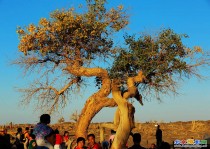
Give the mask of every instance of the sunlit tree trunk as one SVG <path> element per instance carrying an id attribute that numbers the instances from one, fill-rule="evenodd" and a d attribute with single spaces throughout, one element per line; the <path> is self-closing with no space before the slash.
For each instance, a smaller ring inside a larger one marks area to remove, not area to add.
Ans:
<path id="1" fill-rule="evenodd" d="M 87 131 L 90 123 L 93 117 L 104 107 L 114 107 L 116 106 L 116 102 L 112 99 L 106 98 L 102 98 L 95 96 L 94 97 L 96 98 L 90 97 L 85 104 L 84 108 L 83 108 L 78 121 L 76 125 L 76 134 L 75 132 L 76 137 L 82 137 L 86 138 L 87 134 Z"/>
<path id="2" fill-rule="evenodd" d="M 119 114 L 120 118 L 119 123 L 115 137 L 111 147 L 111 149 L 124 149 L 126 148 L 126 144 L 129 137 L 131 131 L 134 126 L 134 114 L 135 110 L 133 106 L 126 100 L 128 99 L 123 98 L 120 91 L 116 85 L 118 84 L 114 84 L 112 90 L 113 97 L 116 102 L 118 106 Z"/>
<path id="3" fill-rule="evenodd" d="M 99 77 L 101 80 L 101 87 L 98 91 L 88 98 L 80 114 L 79 120 L 77 122 L 76 127 L 76 131 L 75 133 L 76 137 L 82 137 L 86 138 L 87 134 L 88 127 L 93 117 L 104 107 L 112 107 L 116 106 L 116 102 L 113 99 L 107 98 L 108 96 L 111 92 L 111 81 L 109 77 L 108 73 L 105 69 L 97 68 L 88 68 L 82 67 L 77 64 L 76 64 L 68 66 L 65 70 L 66 70 L 72 74 L 76 75 L 76 76 L 95 77 Z"/>

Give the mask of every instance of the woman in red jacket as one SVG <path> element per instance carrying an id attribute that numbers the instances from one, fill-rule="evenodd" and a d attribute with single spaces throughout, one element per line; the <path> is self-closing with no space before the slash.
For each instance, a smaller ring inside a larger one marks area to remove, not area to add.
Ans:
<path id="1" fill-rule="evenodd" d="M 61 149 L 61 145 L 63 141 L 63 139 L 61 135 L 60 135 L 58 130 L 56 128 L 55 132 L 56 136 L 55 146 L 54 144 L 54 149 Z"/>

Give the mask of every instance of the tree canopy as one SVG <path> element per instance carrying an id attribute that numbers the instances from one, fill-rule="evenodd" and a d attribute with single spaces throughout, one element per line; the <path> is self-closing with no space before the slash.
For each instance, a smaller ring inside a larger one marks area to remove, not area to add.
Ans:
<path id="1" fill-rule="evenodd" d="M 135 76 L 141 71 L 142 71 L 145 77 L 144 81 L 139 84 L 137 81 L 136 85 L 143 91 L 147 90 L 149 91 L 153 91 L 156 93 L 163 93 L 165 94 L 171 92 L 176 93 L 177 88 L 176 88 L 179 81 L 185 78 L 189 78 L 194 75 L 197 77 L 201 77 L 198 73 L 197 68 L 202 65 L 208 64 L 208 59 L 205 55 L 200 47 L 196 46 L 192 49 L 184 45 L 182 41 L 183 38 L 188 38 L 187 34 L 179 34 L 175 33 L 172 29 L 164 29 L 159 32 L 157 36 L 145 35 L 139 37 L 137 40 L 135 36 L 125 35 L 125 43 L 129 47 L 125 49 L 121 49 L 112 66 L 109 70 L 111 78 L 120 78 L 122 84 L 126 84 L 127 78 Z"/>
<path id="2" fill-rule="evenodd" d="M 38 24 L 39 25 L 31 24 L 25 27 L 18 27 L 17 32 L 19 36 L 20 42 L 18 46 L 20 52 L 25 53 L 15 63 L 20 65 L 26 71 L 32 71 L 39 70 L 39 74 L 42 73 L 40 77 L 46 77 L 50 73 L 52 74 L 56 72 L 65 75 L 65 84 L 59 89 L 53 86 L 58 78 L 44 79 L 44 83 L 40 81 L 43 79 L 39 79 L 28 88 L 19 90 L 25 93 L 25 100 L 29 102 L 31 98 L 35 98 L 41 100 L 41 105 L 51 107 L 50 111 L 54 111 L 58 104 L 65 104 L 66 99 L 72 87 L 80 85 L 83 81 L 82 76 L 96 76 L 101 77 L 100 73 L 87 72 L 88 74 L 82 73 L 86 70 L 79 70 L 77 71 L 69 69 L 74 67 L 83 69 L 92 66 L 96 59 L 100 59 L 100 61 L 106 61 L 115 54 L 116 49 L 113 44 L 113 40 L 112 35 L 125 27 L 128 23 L 128 17 L 123 9 L 123 6 L 119 6 L 115 9 L 113 8 L 107 11 L 104 6 L 105 1 L 87 1 L 87 11 L 83 11 L 82 13 L 77 13 L 72 7 L 68 10 L 57 10 L 51 13 L 49 19 L 45 18 L 41 18 Z"/>

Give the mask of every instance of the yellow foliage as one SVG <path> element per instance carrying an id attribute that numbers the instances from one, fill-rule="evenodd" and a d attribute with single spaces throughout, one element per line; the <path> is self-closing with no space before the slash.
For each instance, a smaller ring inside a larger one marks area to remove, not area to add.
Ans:
<path id="1" fill-rule="evenodd" d="M 123 8 L 123 5 L 119 5 L 118 8 L 120 10 L 124 9 Z"/>
<path id="2" fill-rule="evenodd" d="M 99 19 L 99 15 L 101 15 L 99 11 L 91 12 L 83 13 L 85 14 L 74 13 L 74 7 L 67 11 L 63 10 L 57 10 L 50 14 L 51 19 L 41 18 L 37 26 L 30 24 L 27 28 L 23 29 L 19 27 L 17 32 L 20 36 L 20 42 L 18 47 L 20 51 L 26 53 L 32 49 L 35 51 L 38 51 L 43 54 L 48 54 L 46 53 L 53 49 L 57 50 L 64 45 L 62 44 L 69 44 L 79 49 L 81 48 L 81 43 L 86 43 L 91 37 L 91 39 L 95 38 L 96 41 L 103 40 L 99 38 L 102 34 L 108 37 L 103 37 L 105 40 L 109 38 L 108 36 L 124 27 L 125 27 L 127 19 L 121 11 L 123 8 L 122 4 L 116 9 L 112 9 L 106 12 L 103 12 L 102 19 Z M 95 43 L 101 43 L 100 41 Z"/>
<path id="3" fill-rule="evenodd" d="M 32 33 L 33 32 L 35 31 L 36 27 L 32 24 L 30 24 L 28 28 L 28 31 Z"/>
<path id="4" fill-rule="evenodd" d="M 24 34 L 26 32 L 22 29 L 20 29 L 16 31 L 18 34 Z"/>
<path id="5" fill-rule="evenodd" d="M 49 23 L 46 18 L 41 18 L 39 24 L 43 26 L 47 26 Z"/>
<path id="6" fill-rule="evenodd" d="M 202 53 L 203 52 L 201 47 L 197 46 L 194 47 L 195 52 Z"/>

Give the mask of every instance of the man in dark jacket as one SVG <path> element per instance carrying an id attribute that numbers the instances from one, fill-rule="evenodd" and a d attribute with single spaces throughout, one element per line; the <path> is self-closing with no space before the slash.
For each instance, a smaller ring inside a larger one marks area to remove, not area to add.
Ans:
<path id="1" fill-rule="evenodd" d="M 141 136 L 140 133 L 137 133 L 133 134 L 133 139 L 134 145 L 128 149 L 147 149 L 143 147 L 140 145 L 141 140 Z"/>
<path id="2" fill-rule="evenodd" d="M 156 136 L 157 144 L 156 144 L 158 148 L 159 148 L 162 142 L 162 130 L 160 129 L 160 125 L 155 126 L 157 127 L 156 134 Z"/>

